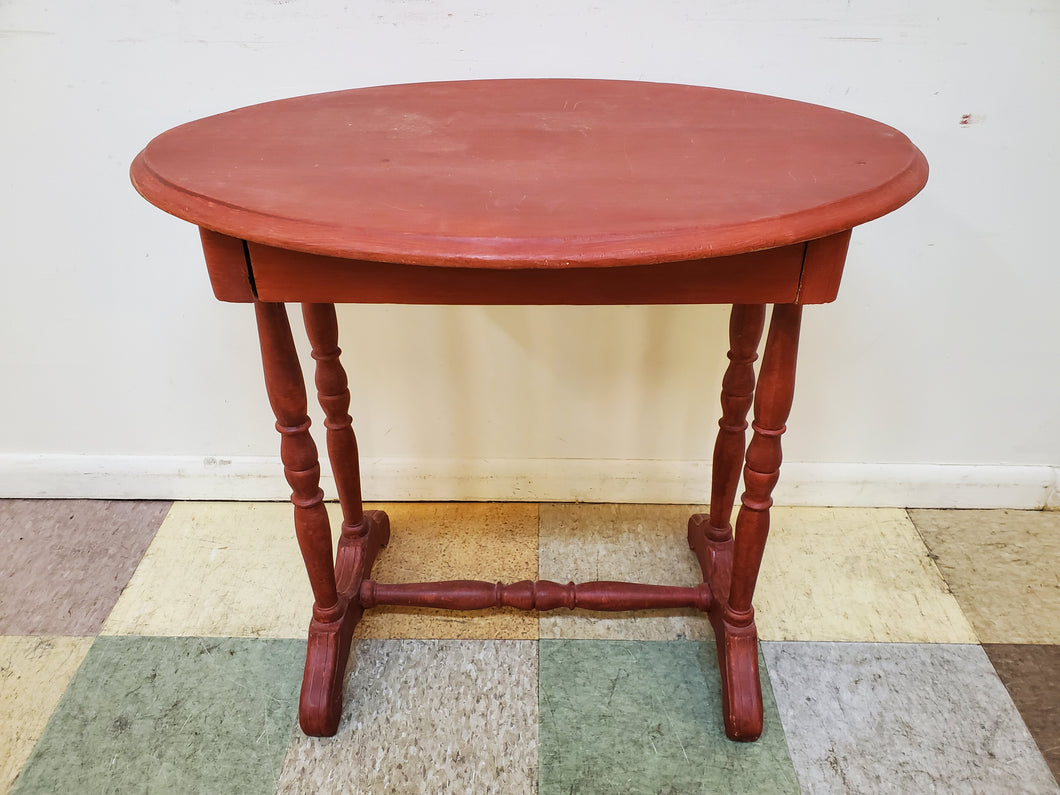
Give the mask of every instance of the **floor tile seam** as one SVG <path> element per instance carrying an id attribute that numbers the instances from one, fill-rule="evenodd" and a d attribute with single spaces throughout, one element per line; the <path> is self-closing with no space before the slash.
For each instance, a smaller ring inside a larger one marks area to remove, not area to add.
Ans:
<path id="1" fill-rule="evenodd" d="M 55 716 L 59 713 L 68 697 L 71 685 L 80 674 L 87 660 L 92 648 L 99 636 L 91 636 L 76 635 L 26 636 L 0 636 L 20 638 L 91 639 L 80 660 L 69 674 L 57 700 L 48 714 L 43 726 L 26 750 L 25 757 L 8 789 L 0 791 L 0 795 L 5 795 L 12 790 L 29 763 L 33 754 L 41 740 L 47 727 Z"/>
<path id="2" fill-rule="evenodd" d="M 542 502 L 535 502 L 536 532 L 536 542 L 535 569 L 534 580 L 539 582 L 541 578 L 542 532 Z M 536 632 L 539 641 L 541 637 L 542 619 L 542 615 L 539 611 L 535 618 Z"/>
<path id="3" fill-rule="evenodd" d="M 450 643 L 454 644 L 467 643 L 486 644 L 490 643 L 507 644 L 537 644 L 543 639 L 529 638 L 448 638 L 426 637 L 366 637 L 353 639 L 354 648 L 358 643 Z"/>
<path id="4" fill-rule="evenodd" d="M 94 639 L 109 638 L 170 638 L 174 639 L 189 638 L 250 640 L 273 641 L 307 641 L 307 633 L 297 635 L 260 635 L 204 633 L 199 632 L 189 633 L 159 633 L 153 632 L 149 633 L 131 632 L 102 632 L 92 638 Z"/>
<path id="5" fill-rule="evenodd" d="M 913 647 L 927 647 L 981 649 L 985 655 L 987 653 L 982 643 L 943 642 L 913 641 L 853 641 L 845 640 L 839 641 L 817 640 L 760 640 L 760 645 L 788 645 L 821 646 L 863 646 L 896 647 L 908 648 Z"/>
<path id="6" fill-rule="evenodd" d="M 156 525 L 147 542 L 140 552 L 139 558 L 133 567 L 118 596 L 119 600 L 121 595 L 129 585 L 139 569 L 143 565 L 148 553 L 158 536 L 160 530 L 173 511 L 174 506 L 177 501 L 170 500 L 164 514 Z M 113 612 L 114 606 L 113 604 L 110 612 Z M 115 606 L 118 601 L 116 598 Z"/>
<path id="7" fill-rule="evenodd" d="M 914 529 L 924 548 L 931 567 L 938 575 L 945 588 L 945 594 L 952 598 L 957 608 L 980 645 L 983 643 L 982 635 L 964 608 L 953 587 L 938 562 L 939 558 L 932 550 L 923 532 L 915 521 L 909 508 L 904 508 L 903 512 Z"/>
<path id="8" fill-rule="evenodd" d="M 1060 643 L 1045 641 L 1040 642 L 1036 641 L 990 641 L 980 643 L 984 648 L 989 647 L 999 647 L 1026 646 L 1039 648 L 1054 647 L 1060 647 Z"/>

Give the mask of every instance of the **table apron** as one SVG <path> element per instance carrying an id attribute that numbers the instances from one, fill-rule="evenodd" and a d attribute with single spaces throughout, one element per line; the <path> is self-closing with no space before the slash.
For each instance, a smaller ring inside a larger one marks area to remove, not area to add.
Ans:
<path id="1" fill-rule="evenodd" d="M 805 248 L 804 244 L 739 256 L 673 263 L 612 267 L 528 268 L 515 269 L 426 266 L 351 260 L 295 252 L 249 243 L 250 262 L 259 300 L 272 301 L 435 304 L 542 305 L 750 303 L 782 303 L 795 301 Z"/>
<path id="2" fill-rule="evenodd" d="M 249 302 L 257 300 L 271 302 L 511 305 L 617 305 L 730 303 L 824 303 L 836 297 L 850 230 L 823 239 L 739 255 L 680 262 L 628 266 L 545 268 L 443 267 L 376 262 L 318 255 L 247 242 L 202 228 L 203 248 L 216 297 L 224 301 Z"/>

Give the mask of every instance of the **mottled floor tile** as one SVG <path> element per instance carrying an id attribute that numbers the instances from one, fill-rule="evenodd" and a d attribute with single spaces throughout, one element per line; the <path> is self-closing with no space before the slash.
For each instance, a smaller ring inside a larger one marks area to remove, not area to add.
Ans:
<path id="1" fill-rule="evenodd" d="M 28 757 L 71 678 L 81 664 L 92 642 L 88 637 L 0 637 L 0 792 L 6 792 Z"/>
<path id="2" fill-rule="evenodd" d="M 14 793 L 108 793 L 147 792 L 272 793 L 295 722 L 304 643 L 291 640 L 268 640 L 189 638 L 98 637 L 59 704 L 14 787 Z"/>
<path id="3" fill-rule="evenodd" d="M 778 793 L 799 791 L 767 676 L 763 676 L 765 730 L 756 743 L 735 743 L 726 739 L 722 723 L 720 689 L 715 648 L 712 642 L 652 642 L 589 640 L 541 640 L 540 645 L 540 671 L 539 786 L 541 795 L 652 793 Z"/>
<path id="4" fill-rule="evenodd" d="M 343 718 L 334 738 L 307 738 L 298 731 L 287 754 L 278 790 L 283 793 L 493 793 L 504 795 L 534 793 L 537 755 L 537 643 L 524 641 L 427 640 L 362 640 L 355 641 L 344 693 Z"/>
<path id="5" fill-rule="evenodd" d="M 983 643 L 1027 643 L 1060 644 L 1060 513 L 1040 511 L 977 510 L 910 510 L 910 514 L 950 587 Z"/>
<path id="6" fill-rule="evenodd" d="M 553 504 L 541 506 L 540 555 L 540 578 L 564 583 L 571 581 L 615 580 L 665 585 L 694 586 L 702 581 L 701 571 L 687 544 L 687 521 L 692 513 L 702 510 L 702 506 L 660 505 Z M 713 635 L 708 620 L 695 609 L 611 613 L 561 609 L 541 614 L 540 632 L 542 638 L 621 639 L 638 640 L 711 639 Z"/>
<path id="7" fill-rule="evenodd" d="M 1026 645 L 986 645 L 984 648 L 992 664 L 1011 695 L 1016 706 L 1046 759 L 1055 777 L 1060 781 L 1060 646 Z"/>
<path id="8" fill-rule="evenodd" d="M 305 638 L 312 608 L 312 594 L 294 533 L 292 507 L 289 503 L 244 503 L 175 502 L 130 582 L 102 628 L 103 635 L 207 636 Z M 327 505 L 336 531 L 342 516 L 337 505 Z"/>
<path id="9" fill-rule="evenodd" d="M 94 635 L 118 599 L 169 508 L 169 502 L 66 500 L 0 500 L 0 623 L 0 635 Z"/>
<path id="10" fill-rule="evenodd" d="M 507 582 L 537 579 L 538 508 L 536 504 L 504 503 L 404 503 L 373 506 L 386 510 L 391 520 L 391 543 L 380 556 L 373 570 L 373 578 L 381 582 L 407 582 L 470 579 Z M 381 606 L 368 612 L 357 629 L 357 637 L 463 639 L 537 639 L 537 615 L 508 609 L 462 612 Z"/>
<path id="11" fill-rule="evenodd" d="M 925 546 L 904 511 L 895 509 L 817 508 L 777 508 L 772 511 L 771 526 L 754 601 L 757 625 L 762 639 L 824 641 L 976 643 L 975 633 L 931 560 Z"/>
<path id="12" fill-rule="evenodd" d="M 914 644 L 790 643 L 779 642 L 762 645 L 791 753 L 804 793 L 903 793 L 940 792 L 1010 793 L 1060 793 L 1045 762 L 981 647 L 970 645 Z"/>

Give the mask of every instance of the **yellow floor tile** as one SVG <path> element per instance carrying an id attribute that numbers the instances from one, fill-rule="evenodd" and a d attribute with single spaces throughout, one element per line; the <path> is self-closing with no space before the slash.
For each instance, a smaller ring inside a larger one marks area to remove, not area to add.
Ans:
<path id="1" fill-rule="evenodd" d="M 391 542 L 379 558 L 371 576 L 381 582 L 412 582 L 463 579 L 473 579 L 506 583 L 537 578 L 538 510 L 537 504 L 505 503 L 401 503 L 375 506 L 387 511 L 391 521 Z M 497 610 L 458 612 L 391 607 L 380 607 L 367 612 L 356 632 L 357 637 L 388 638 L 475 639 L 536 639 L 538 635 L 537 615 L 523 611 Z"/>
<path id="2" fill-rule="evenodd" d="M 103 626 L 102 634 L 258 637 L 302 637 L 306 634 L 313 598 L 293 530 L 292 507 L 285 503 L 187 503 L 175 503 L 121 598 Z M 419 581 L 468 578 L 509 581 L 536 578 L 537 506 L 522 504 L 412 504 L 368 506 L 386 509 L 391 518 L 392 540 L 378 560 L 372 576 L 384 582 Z M 369 612 L 358 629 L 360 637 L 484 638 L 537 638 L 536 617 L 514 611 L 489 611 L 464 614 L 383 607 Z M 339 505 L 328 503 L 334 534 L 338 531 L 341 515 Z"/>
<path id="3" fill-rule="evenodd" d="M 102 627 L 102 634 L 119 635 L 209 636 L 299 638 L 306 636 L 312 608 L 312 594 L 294 533 L 292 507 L 289 503 L 217 503 L 175 502 L 126 589 Z M 338 528 L 341 515 L 337 505 L 328 505 L 333 527 Z"/>
<path id="4" fill-rule="evenodd" d="M 1060 514 L 1055 512 L 994 510 L 914 510 L 910 515 L 983 643 L 1001 643 L 1060 644 Z"/>
<path id="5" fill-rule="evenodd" d="M 6 792 L 14 781 L 40 736 L 68 683 L 81 664 L 92 642 L 92 637 L 28 637 L 2 636 L 0 640 L 0 792 Z"/>
<path id="6" fill-rule="evenodd" d="M 815 508 L 775 508 L 754 602 L 759 633 L 763 640 L 961 643 L 977 643 L 975 633 L 939 573 L 907 513 L 899 509 Z"/>
<path id="7" fill-rule="evenodd" d="M 559 504 L 541 506 L 540 555 L 540 577 L 564 583 L 570 581 L 612 580 L 693 587 L 701 582 L 701 571 L 687 544 L 687 523 L 689 516 L 702 508 L 678 505 L 626 505 Z M 540 637 L 570 639 L 623 639 L 636 640 L 709 639 L 713 637 L 709 622 L 704 615 L 693 609 L 653 610 L 608 613 L 561 609 L 541 614 Z"/>

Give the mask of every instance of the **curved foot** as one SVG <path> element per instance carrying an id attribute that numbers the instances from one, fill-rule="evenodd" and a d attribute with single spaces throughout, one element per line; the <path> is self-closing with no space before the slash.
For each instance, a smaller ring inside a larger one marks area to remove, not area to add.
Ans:
<path id="1" fill-rule="evenodd" d="M 763 707 L 759 672 L 757 632 L 753 623 L 745 627 L 734 627 L 719 617 L 714 623 L 719 665 L 721 675 L 723 716 L 726 734 L 733 741 L 754 741 L 760 737 L 763 727 Z"/>
<path id="2" fill-rule="evenodd" d="M 304 733 L 313 736 L 333 736 L 337 731 L 342 709 L 342 691 L 353 628 L 359 619 L 361 610 L 348 608 L 343 617 L 333 622 L 320 622 L 314 619 L 310 626 L 306 660 L 299 706 L 299 723 Z"/>
<path id="3" fill-rule="evenodd" d="M 389 540 L 389 519 L 383 511 L 365 511 L 364 516 L 364 532 L 360 535 L 343 536 L 340 540 L 336 561 L 336 577 L 339 587 L 339 604 L 342 611 L 339 618 L 325 622 L 314 618 L 310 624 L 305 668 L 299 706 L 299 723 L 304 733 L 313 736 L 333 736 L 337 731 L 341 715 L 343 685 L 354 630 L 364 612 L 357 598 L 361 581 L 369 576 L 378 553 Z"/>
<path id="4" fill-rule="evenodd" d="M 757 630 L 753 622 L 747 626 L 737 627 L 725 621 L 724 616 L 730 591 L 734 542 L 729 528 L 712 528 L 707 514 L 694 514 L 688 524 L 689 543 L 699 561 L 704 578 L 716 600 L 712 605 L 709 614 L 715 637 L 722 687 L 722 707 L 726 734 L 731 740 L 750 741 L 758 739 L 763 729 L 763 711 L 758 658 Z"/>

